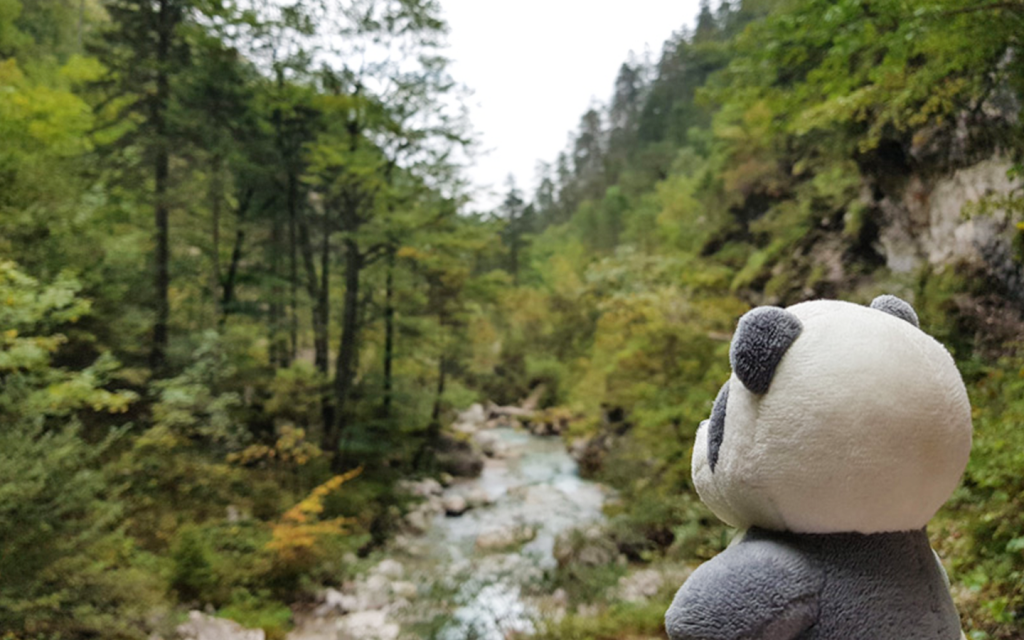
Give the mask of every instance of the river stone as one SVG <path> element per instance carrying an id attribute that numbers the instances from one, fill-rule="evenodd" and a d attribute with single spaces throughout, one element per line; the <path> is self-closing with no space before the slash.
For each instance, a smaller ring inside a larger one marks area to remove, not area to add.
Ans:
<path id="1" fill-rule="evenodd" d="M 621 577 L 618 582 L 618 598 L 627 602 L 642 602 L 657 595 L 664 585 L 664 578 L 659 571 L 652 569 L 646 569 Z"/>
<path id="2" fill-rule="evenodd" d="M 435 452 L 435 460 L 440 470 L 456 477 L 478 477 L 482 471 L 484 463 L 484 456 L 469 443 L 443 434 L 439 439 L 437 448 Z"/>
<path id="3" fill-rule="evenodd" d="M 465 498 L 470 508 L 477 508 L 491 504 L 493 502 L 490 497 L 487 491 L 481 487 L 474 487 L 466 492 Z"/>
<path id="4" fill-rule="evenodd" d="M 426 478 L 418 481 L 406 480 L 399 481 L 398 488 L 403 491 L 418 497 L 428 497 L 434 495 L 441 495 L 443 488 L 439 482 L 433 478 Z"/>
<path id="5" fill-rule="evenodd" d="M 351 596 L 347 596 L 338 590 L 331 588 L 326 588 L 321 595 L 322 603 L 315 609 L 314 614 L 319 617 L 323 617 L 334 614 L 343 613 L 346 611 L 346 601 L 351 602 Z"/>
<path id="6" fill-rule="evenodd" d="M 400 632 L 399 624 L 388 621 L 386 612 L 378 610 L 372 611 L 363 611 L 351 614 L 339 620 L 338 625 L 339 640 L 397 640 Z"/>
<path id="7" fill-rule="evenodd" d="M 431 516 L 422 509 L 418 508 L 408 512 L 404 518 L 404 522 L 407 528 L 413 532 L 421 534 L 429 530 L 432 520 Z"/>
<path id="8" fill-rule="evenodd" d="M 453 494 L 444 497 L 443 502 L 445 511 L 448 516 L 459 516 L 469 509 L 469 505 L 467 501 L 463 496 Z"/>
<path id="9" fill-rule="evenodd" d="M 234 621 L 210 616 L 198 611 L 190 611 L 188 615 L 188 621 L 177 627 L 177 634 L 181 640 L 265 640 L 265 632 L 261 629 L 246 629 Z"/>
<path id="10" fill-rule="evenodd" d="M 413 582 L 399 580 L 392 583 L 391 586 L 392 592 L 396 597 L 411 601 L 417 598 L 418 592 L 417 586 Z"/>
<path id="11" fill-rule="evenodd" d="M 386 558 L 379 563 L 373 568 L 372 572 L 383 577 L 394 580 L 400 580 L 404 575 L 404 566 L 396 560 L 390 558 Z"/>
<path id="12" fill-rule="evenodd" d="M 484 551 L 490 551 L 499 550 L 518 545 L 532 540 L 536 537 L 537 531 L 535 527 L 528 525 L 510 526 L 483 532 L 477 538 L 475 543 L 477 548 Z"/>

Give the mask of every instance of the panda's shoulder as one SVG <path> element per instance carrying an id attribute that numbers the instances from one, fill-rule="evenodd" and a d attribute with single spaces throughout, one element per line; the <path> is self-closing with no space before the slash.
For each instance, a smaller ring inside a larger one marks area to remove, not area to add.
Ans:
<path id="1" fill-rule="evenodd" d="M 817 597 L 824 583 L 824 572 L 789 540 L 761 535 L 748 535 L 745 539 L 733 545 L 695 570 L 678 591 L 666 617 L 666 626 L 672 639 L 696 638 L 722 640 L 737 638 L 762 637 L 766 629 L 773 629 L 783 632 L 776 637 L 789 637 L 784 628 L 796 632 L 814 623 L 818 609 Z"/>

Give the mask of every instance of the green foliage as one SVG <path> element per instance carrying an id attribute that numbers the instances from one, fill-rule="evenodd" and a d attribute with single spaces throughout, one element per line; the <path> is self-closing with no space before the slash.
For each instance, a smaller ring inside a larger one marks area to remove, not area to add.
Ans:
<path id="1" fill-rule="evenodd" d="M 1016 637 L 1024 612 L 1024 539 L 1020 536 L 1024 528 L 1024 484 L 1018 471 L 1024 463 L 1024 437 L 1019 426 L 1024 418 L 1024 360 L 1015 356 L 1005 358 L 992 366 L 970 388 L 974 414 L 975 436 L 971 459 L 962 485 L 940 515 L 937 527 L 933 527 L 933 536 L 951 563 L 951 580 L 962 585 L 958 594 L 962 611 L 972 629 L 986 632 L 991 639 Z"/>
<path id="2" fill-rule="evenodd" d="M 136 623 L 159 595 L 159 585 L 128 567 L 134 545 L 115 529 L 122 510 L 116 495 L 97 468 L 115 441 L 116 430 L 96 442 L 83 438 L 82 420 L 98 413 L 121 413 L 135 400 L 135 394 L 100 388 L 118 365 L 109 355 L 83 370 L 66 370 L 52 364 L 66 338 L 59 330 L 79 320 L 89 309 L 88 303 L 77 296 L 78 284 L 67 276 L 45 286 L 18 270 L 12 262 L 0 262 L 0 377 L 5 382 L 0 389 L 0 549 L 0 627 L 35 635 L 107 633 L 112 637 L 137 637 Z"/>
<path id="3" fill-rule="evenodd" d="M 204 334 L 199 347 L 193 352 L 190 365 L 175 377 L 155 382 L 151 387 L 157 394 L 157 400 L 152 406 L 152 415 L 155 428 L 162 428 L 180 437 L 188 439 L 201 439 L 210 444 L 222 446 L 230 450 L 237 450 L 244 444 L 250 435 L 234 416 L 242 400 L 233 392 L 217 393 L 224 379 L 230 377 L 233 371 L 219 342 L 219 336 L 212 331 Z"/>
<path id="4" fill-rule="evenodd" d="M 557 621 L 542 620 L 539 631 L 534 637 L 541 639 L 594 640 L 616 640 L 627 637 L 632 638 L 662 638 L 664 630 L 664 614 L 671 600 L 658 599 L 640 604 L 628 603 L 615 604 L 599 610 L 595 616 L 592 612 L 568 614 Z"/>
<path id="5" fill-rule="evenodd" d="M 217 612 L 219 616 L 231 619 L 249 629 L 261 629 L 265 632 L 267 640 L 284 640 L 292 625 L 292 610 L 283 603 L 268 598 L 266 591 L 255 595 L 248 590 L 238 589 L 233 592 L 231 603 Z"/>

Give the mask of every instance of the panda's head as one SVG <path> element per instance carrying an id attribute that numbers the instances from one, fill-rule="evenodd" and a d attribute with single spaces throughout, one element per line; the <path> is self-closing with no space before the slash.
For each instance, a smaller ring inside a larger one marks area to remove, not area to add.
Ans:
<path id="1" fill-rule="evenodd" d="M 893 296 L 880 296 L 868 307 L 840 301 L 812 301 L 786 308 L 758 307 L 741 317 L 729 352 L 733 373 L 716 398 L 710 418 L 699 426 L 693 456 L 693 480 L 701 498 L 723 521 L 741 528 L 752 526 L 806 533 L 903 531 L 922 528 L 954 490 L 968 460 L 971 443 L 971 412 L 965 386 L 951 357 L 944 347 L 919 329 L 917 316 L 909 304 Z"/>

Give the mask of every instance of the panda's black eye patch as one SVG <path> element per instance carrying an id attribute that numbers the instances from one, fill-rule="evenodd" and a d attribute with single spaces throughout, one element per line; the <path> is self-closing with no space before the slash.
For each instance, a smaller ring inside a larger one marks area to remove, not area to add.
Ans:
<path id="1" fill-rule="evenodd" d="M 741 317 L 730 348 L 730 361 L 735 374 L 747 389 L 757 394 L 767 393 L 777 367 L 788 349 L 799 336 L 803 328 L 802 324 L 796 316 L 787 310 L 777 307 L 765 306 L 755 308 Z"/>
<path id="2" fill-rule="evenodd" d="M 875 298 L 870 305 L 870 308 L 882 311 L 908 322 L 916 327 L 920 328 L 919 319 L 916 313 L 910 304 L 898 297 L 886 294 Z"/>
<path id="3" fill-rule="evenodd" d="M 707 456 L 710 468 L 713 473 L 717 463 L 720 448 L 724 438 L 725 422 L 729 391 L 729 384 L 727 380 L 720 390 L 713 405 L 708 427 L 708 447 Z"/>

